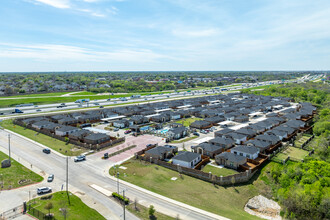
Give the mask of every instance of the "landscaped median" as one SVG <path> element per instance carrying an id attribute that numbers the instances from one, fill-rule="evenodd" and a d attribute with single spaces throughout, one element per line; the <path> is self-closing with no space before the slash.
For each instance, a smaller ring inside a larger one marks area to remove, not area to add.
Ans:
<path id="1" fill-rule="evenodd" d="M 120 165 L 127 168 L 123 170 L 117 169 L 120 173 L 119 178 L 123 180 L 156 193 L 201 209 L 232 219 L 257 219 L 256 217 L 246 213 L 243 209 L 249 198 L 258 195 L 258 189 L 254 183 L 232 187 L 222 187 L 185 175 L 180 175 L 178 172 L 141 160 L 132 159 Z M 110 175 L 114 176 L 117 170 L 112 167 L 109 171 Z"/>
<path id="2" fill-rule="evenodd" d="M 3 190 L 8 190 L 28 185 L 36 183 L 43 181 L 43 177 L 33 172 L 22 165 L 13 159 L 11 157 L 11 166 L 6 168 L 0 168 L 0 188 L 1 186 Z M 0 162 L 4 160 L 4 159 L 8 159 L 8 155 L 7 155 L 0 151 Z"/>
<path id="3" fill-rule="evenodd" d="M 74 195 L 65 191 L 60 191 L 62 192 L 57 192 L 52 194 L 39 197 L 28 202 L 28 214 L 29 214 L 39 219 L 44 219 L 43 217 L 51 212 L 51 216 L 57 219 L 95 219 L 100 220 L 105 218 L 95 210 L 89 207 L 81 201 L 81 199 Z"/>
<path id="4" fill-rule="evenodd" d="M 9 119 L 11 120 L 5 120 L 0 122 L 0 126 L 8 130 L 12 131 L 28 138 L 32 140 L 40 143 L 50 148 L 63 154 L 63 155 L 74 156 L 79 155 L 87 151 L 84 149 L 80 149 L 75 146 L 76 145 L 69 144 L 63 141 L 58 140 L 49 136 L 45 135 L 29 129 L 13 124 L 13 120 Z"/>

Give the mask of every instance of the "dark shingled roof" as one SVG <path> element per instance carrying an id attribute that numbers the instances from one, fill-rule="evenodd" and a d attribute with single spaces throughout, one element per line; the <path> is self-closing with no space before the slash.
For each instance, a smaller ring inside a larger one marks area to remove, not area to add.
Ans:
<path id="1" fill-rule="evenodd" d="M 174 159 L 183 161 L 188 162 L 190 162 L 194 160 L 200 156 L 200 154 L 187 151 L 182 151 L 178 152 L 178 156 L 177 154 L 176 156 L 172 158 L 172 160 Z"/>
<path id="2" fill-rule="evenodd" d="M 259 149 L 253 146 L 239 145 L 238 145 L 230 150 L 234 151 L 235 150 L 241 152 L 250 154 L 254 154 L 259 152 Z"/>
<path id="3" fill-rule="evenodd" d="M 226 159 L 227 160 L 241 164 L 245 163 L 247 159 L 246 157 L 238 155 L 228 152 L 224 152 L 216 156 L 216 158 L 221 157 Z"/>

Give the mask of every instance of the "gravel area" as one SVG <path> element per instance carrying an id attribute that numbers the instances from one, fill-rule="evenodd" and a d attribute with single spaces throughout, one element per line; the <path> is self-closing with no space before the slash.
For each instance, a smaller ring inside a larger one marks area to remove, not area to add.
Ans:
<path id="1" fill-rule="evenodd" d="M 281 220 L 280 212 L 281 208 L 278 203 L 265 197 L 261 195 L 254 197 L 250 199 L 246 205 L 245 204 L 244 210 L 249 213 L 257 216 L 264 219 L 279 220 Z"/>

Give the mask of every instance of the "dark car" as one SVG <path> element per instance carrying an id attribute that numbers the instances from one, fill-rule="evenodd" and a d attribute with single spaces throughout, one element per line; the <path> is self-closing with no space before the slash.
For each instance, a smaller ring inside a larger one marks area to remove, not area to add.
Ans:
<path id="1" fill-rule="evenodd" d="M 48 176 L 47 181 L 48 182 L 52 182 L 54 179 L 54 175 L 52 174 Z"/>
<path id="2" fill-rule="evenodd" d="M 48 148 L 44 148 L 46 149 L 43 149 L 43 153 L 50 154 L 51 152 L 52 151 Z"/>
<path id="3" fill-rule="evenodd" d="M 104 108 L 104 106 L 100 106 L 99 108 Z"/>
<path id="4" fill-rule="evenodd" d="M 79 155 L 81 156 L 76 156 L 78 157 L 74 158 L 74 162 L 78 162 L 86 160 L 86 156 L 84 155 Z"/>
<path id="5" fill-rule="evenodd" d="M 197 136 L 201 136 L 200 135 L 198 132 L 194 132 L 193 135 Z"/>

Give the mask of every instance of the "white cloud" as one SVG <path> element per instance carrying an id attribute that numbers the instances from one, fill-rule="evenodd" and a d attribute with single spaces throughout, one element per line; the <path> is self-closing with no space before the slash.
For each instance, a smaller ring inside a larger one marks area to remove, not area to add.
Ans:
<path id="1" fill-rule="evenodd" d="M 46 4 L 53 7 L 58 8 L 64 9 L 69 8 L 70 8 L 70 1 L 68 0 L 33 0 L 36 2 Z"/>
<path id="2" fill-rule="evenodd" d="M 196 29 L 192 30 L 176 29 L 172 30 L 172 34 L 179 37 L 208 37 L 213 36 L 219 33 L 219 30 L 214 28 L 211 28 L 207 29 L 202 29 L 198 30 Z"/>
<path id="3" fill-rule="evenodd" d="M 47 44 L 38 44 L 28 45 L 12 44 L 0 43 L 0 57 L 9 58 L 13 58 L 17 59 L 22 58 L 36 60 L 40 60 L 49 62 L 56 61 L 76 61 L 83 62 L 87 61 L 92 62 L 117 61 L 121 61 L 129 63 L 146 62 L 154 62 L 162 58 L 169 58 L 167 56 L 153 52 L 152 50 L 144 49 L 122 49 L 107 51 L 97 51 L 81 47 L 63 45 Z"/>

